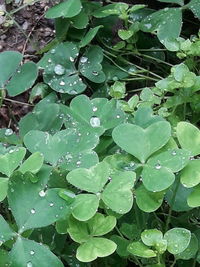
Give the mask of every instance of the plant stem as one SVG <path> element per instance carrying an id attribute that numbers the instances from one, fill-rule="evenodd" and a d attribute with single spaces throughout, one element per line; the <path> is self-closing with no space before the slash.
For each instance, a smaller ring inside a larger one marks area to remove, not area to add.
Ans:
<path id="1" fill-rule="evenodd" d="M 15 103 L 22 105 L 33 106 L 34 106 L 34 105 L 22 102 L 15 100 L 7 98 L 4 98 L 4 100 Z"/>

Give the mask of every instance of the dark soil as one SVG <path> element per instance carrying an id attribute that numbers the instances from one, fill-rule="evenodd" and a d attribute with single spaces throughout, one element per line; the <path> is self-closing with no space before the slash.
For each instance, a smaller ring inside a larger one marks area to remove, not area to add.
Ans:
<path id="1" fill-rule="evenodd" d="M 42 1 L 34 4 L 20 10 L 12 15 L 15 22 L 11 25 L 6 27 L 4 23 L 8 22 L 9 23 L 10 18 L 7 17 L 7 21 L 6 21 L 4 16 L 3 18 L 4 22 L 2 25 L 1 22 L 2 16 L 0 20 L 0 52 L 11 50 L 18 51 L 24 54 L 25 61 L 30 60 L 37 62 L 39 58 L 37 52 L 53 39 L 54 35 L 54 28 L 53 21 L 45 19 L 44 16 L 46 10 L 49 6 L 49 1 Z M 24 93 L 14 98 L 8 98 L 4 99 L 3 104 L 0 108 L 0 128 L 11 128 L 17 132 L 17 124 L 21 117 L 27 114 L 32 108 L 32 106 L 28 104 L 29 92 Z M 11 5 L 6 5 L 7 12 L 11 12 L 21 6 L 15 6 Z M 5 6 L 3 0 L 0 0 L 0 6 L 3 5 Z"/>

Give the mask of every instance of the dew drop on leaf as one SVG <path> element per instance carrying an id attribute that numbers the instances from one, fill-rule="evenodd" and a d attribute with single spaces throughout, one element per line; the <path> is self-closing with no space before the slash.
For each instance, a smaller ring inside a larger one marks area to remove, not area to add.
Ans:
<path id="1" fill-rule="evenodd" d="M 51 202 L 49 205 L 51 207 L 55 206 L 53 205 L 55 204 Z"/>
<path id="2" fill-rule="evenodd" d="M 36 213 L 35 209 L 31 209 L 31 214 L 35 214 Z"/>
<path id="3" fill-rule="evenodd" d="M 46 194 L 44 190 L 41 190 L 39 193 L 39 195 L 40 197 L 44 197 Z"/>
<path id="4" fill-rule="evenodd" d="M 95 112 L 97 111 L 97 107 L 93 107 L 92 111 L 93 109 L 93 112 Z"/>
<path id="5" fill-rule="evenodd" d="M 69 58 L 71 62 L 74 62 L 76 60 L 72 57 Z"/>
<path id="6" fill-rule="evenodd" d="M 172 155 L 176 156 L 175 155 L 177 154 L 176 151 L 172 151 Z"/>
<path id="7" fill-rule="evenodd" d="M 96 127 L 100 127 L 101 121 L 100 123 L 100 118 L 99 118 L 95 116 L 91 117 L 90 121 L 90 125 L 95 128 Z"/>
<path id="8" fill-rule="evenodd" d="M 64 80 L 63 82 L 62 80 L 59 84 L 62 86 L 66 85 L 65 84 Z"/>
<path id="9" fill-rule="evenodd" d="M 58 75 L 63 75 L 65 73 L 65 69 L 62 65 L 58 64 L 54 67 L 54 72 Z"/>
<path id="10" fill-rule="evenodd" d="M 100 74 L 96 71 L 94 71 L 91 73 L 95 76 L 98 76 Z"/>
<path id="11" fill-rule="evenodd" d="M 5 134 L 5 136 L 9 136 L 13 134 L 13 130 L 11 129 L 6 129 Z"/>
<path id="12" fill-rule="evenodd" d="M 26 267 L 32 267 L 33 265 L 31 261 L 29 261 L 28 263 L 27 261 Z"/>
<path id="13" fill-rule="evenodd" d="M 86 57 L 81 57 L 80 62 L 82 63 L 86 63 L 88 60 L 88 58 Z"/>
<path id="14" fill-rule="evenodd" d="M 35 253 L 34 249 L 33 251 L 32 249 L 30 252 L 30 256 L 31 254 L 33 256 Z"/>
<path id="15" fill-rule="evenodd" d="M 161 169 L 161 165 L 159 163 L 155 165 L 155 167 L 157 170 Z"/>

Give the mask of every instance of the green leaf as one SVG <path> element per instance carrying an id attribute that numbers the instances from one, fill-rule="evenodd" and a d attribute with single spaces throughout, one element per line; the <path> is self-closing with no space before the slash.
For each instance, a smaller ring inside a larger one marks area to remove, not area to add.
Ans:
<path id="1" fill-rule="evenodd" d="M 178 4 L 182 6 L 184 5 L 184 0 L 157 0 L 160 2 L 171 3 Z"/>
<path id="2" fill-rule="evenodd" d="M 111 175 L 112 180 L 110 182 L 106 187 L 103 192 L 102 195 L 102 199 L 106 205 L 114 211 L 120 214 L 123 214 L 128 212 L 132 208 L 133 202 L 133 197 L 131 189 L 133 188 L 136 177 L 136 174 L 133 172 L 125 171 L 123 172 L 119 172 L 115 174 Z"/>
<path id="3" fill-rule="evenodd" d="M 20 136 L 22 137 L 27 133 L 32 130 L 36 130 L 47 131 L 53 134 L 54 133 L 60 130 L 62 126 L 64 118 L 62 111 L 59 105 L 54 103 L 46 102 L 46 97 L 45 99 L 41 101 L 37 104 L 32 112 L 30 112 L 20 120 L 19 124 L 19 128 Z M 50 101 L 49 97 L 48 100 Z"/>
<path id="4" fill-rule="evenodd" d="M 48 10 L 45 16 L 47 17 L 45 18 L 49 18 L 51 19 L 55 18 L 62 17 L 70 18 L 75 16 L 79 14 L 82 8 L 82 5 L 80 0 L 68 0 L 58 4 L 57 4 L 53 7 Z"/>
<path id="5" fill-rule="evenodd" d="M 194 207 L 199 207 L 200 205 L 200 185 L 198 185 L 194 188 L 194 192 L 193 190 L 188 197 L 187 202 L 189 206 L 189 207 L 196 208 Z"/>
<path id="6" fill-rule="evenodd" d="M 117 246 L 114 242 L 105 238 L 100 238 L 94 237 L 96 238 L 91 238 L 85 243 L 81 244 L 77 250 L 76 256 L 79 261 L 84 262 L 90 262 L 94 260 L 98 257 L 106 257 L 110 255 L 116 250 Z"/>
<path id="7" fill-rule="evenodd" d="M 69 214 L 70 210 L 68 205 L 66 205 L 66 201 L 58 196 L 59 189 L 56 188 L 52 189 L 45 190 L 46 183 L 50 174 L 49 168 L 42 168 L 38 174 L 37 178 L 38 182 L 32 183 L 29 178 L 29 176 L 18 173 L 11 177 L 9 184 L 8 193 L 8 201 L 13 215 L 19 228 L 19 233 L 23 232 L 28 229 L 42 227 L 49 225 L 60 219 L 65 215 Z"/>
<path id="8" fill-rule="evenodd" d="M 81 40 L 79 44 L 79 47 L 82 48 L 88 45 L 93 39 L 96 35 L 99 30 L 99 29 L 103 27 L 104 26 L 100 25 L 99 26 L 92 28 L 91 28 Z"/>
<path id="9" fill-rule="evenodd" d="M 77 165 L 81 168 L 81 162 L 79 162 L 77 158 L 80 153 L 82 153 L 82 157 L 84 153 L 91 151 L 91 149 L 95 147 L 98 142 L 98 137 L 93 134 L 83 134 L 79 136 L 76 129 L 71 129 L 69 130 L 63 130 L 57 133 L 53 136 L 46 132 L 38 131 L 34 130 L 29 132 L 25 135 L 24 139 L 24 143 L 28 150 L 33 153 L 35 152 L 39 152 L 43 154 L 45 160 L 53 165 L 60 164 L 64 162 L 69 166 L 73 164 L 73 168 Z"/>
<path id="10" fill-rule="evenodd" d="M 189 230 L 182 228 L 175 228 L 171 229 L 165 233 L 164 238 L 165 239 L 167 240 L 167 250 L 172 254 L 178 254 L 184 251 L 188 246 L 190 242 L 191 237 L 191 233 Z"/>
<path id="11" fill-rule="evenodd" d="M 8 128 L 1 128 L 0 131 L 0 142 L 4 143 L 11 144 L 15 145 L 20 144 L 22 143 L 18 135 L 15 134 L 12 129 Z"/>
<path id="12" fill-rule="evenodd" d="M 71 18 L 70 21 L 73 25 L 73 27 L 77 28 L 78 29 L 82 29 L 86 28 L 89 22 L 89 18 L 88 13 L 87 15 L 83 9 L 79 14 Z"/>
<path id="13" fill-rule="evenodd" d="M 189 4 L 186 6 L 194 13 L 195 17 L 200 18 L 200 2 L 197 0 L 191 0 Z"/>
<path id="14" fill-rule="evenodd" d="M 126 86 L 124 82 L 116 81 L 115 82 L 110 88 L 110 93 L 109 91 L 110 96 L 111 96 L 116 99 L 120 99 L 125 97 L 126 90 Z"/>
<path id="15" fill-rule="evenodd" d="M 109 176 L 109 170 L 108 166 L 105 162 L 101 162 L 94 166 L 89 169 L 85 169 L 81 168 L 73 170 L 72 171 L 68 173 L 66 178 L 68 182 L 72 184 L 74 186 L 82 190 L 93 193 L 97 193 L 101 191 L 108 180 Z"/>
<path id="16" fill-rule="evenodd" d="M 177 131 L 177 137 L 180 144 L 182 148 L 186 149 L 190 151 L 191 151 L 192 155 L 195 156 L 199 154 L 200 154 L 200 131 L 198 128 L 191 124 L 187 122 L 179 122 L 176 129 Z"/>
<path id="17" fill-rule="evenodd" d="M 65 42 L 67 43 L 62 43 L 58 45 L 54 48 L 45 54 L 42 59 L 38 62 L 38 66 L 44 69 L 44 81 L 54 90 L 61 93 L 67 93 L 72 95 L 83 92 L 85 90 L 86 86 L 78 75 L 78 71 L 76 70 L 75 61 L 78 55 L 79 55 L 79 51 L 76 44 L 69 42 Z"/>
<path id="18" fill-rule="evenodd" d="M 146 32 L 153 32 L 157 31 L 157 36 L 161 43 L 163 44 L 170 39 L 174 39 L 179 37 L 181 31 L 182 25 L 182 10 L 179 8 L 166 8 L 161 10 L 160 10 L 148 16 L 144 19 L 143 20 L 141 26 L 141 30 L 145 31 Z"/>
<path id="19" fill-rule="evenodd" d="M 22 147 L 17 148 L 11 149 L 10 148 L 9 152 L 4 155 L 0 155 L 0 172 L 8 176 L 9 177 L 11 176 L 14 170 L 18 167 L 20 163 L 23 159 L 26 153 L 26 149 Z"/>
<path id="20" fill-rule="evenodd" d="M 80 73 L 85 77 L 91 81 L 96 83 L 100 83 L 104 82 L 106 77 L 105 76 L 104 72 L 102 71 L 102 67 L 101 63 L 103 60 L 103 50 L 98 46 L 90 46 L 83 55 L 80 59 L 78 68 L 79 68 Z"/>
<path id="21" fill-rule="evenodd" d="M 141 174 L 143 183 L 147 190 L 155 192 L 162 191 L 166 189 L 171 185 L 172 185 L 175 179 L 175 175 L 173 174 L 171 170 L 158 164 L 153 167 L 148 165 L 145 165 Z"/>
<path id="22" fill-rule="evenodd" d="M 183 186 L 180 182 L 178 176 L 177 178 L 173 184 L 167 191 L 165 196 L 165 200 L 166 200 L 173 211 L 181 212 L 182 211 L 187 211 L 191 209 L 188 205 L 187 203 L 187 199 L 190 194 L 193 190 L 192 188 L 187 188 Z"/>
<path id="23" fill-rule="evenodd" d="M 18 70 L 11 79 L 6 87 L 10 96 L 14 96 L 18 95 L 22 93 L 31 87 L 34 83 L 37 77 L 38 73 L 37 66 L 36 64 L 32 62 L 28 62 L 23 65 Z"/>
<path id="24" fill-rule="evenodd" d="M 137 158 L 143 163 L 145 162 L 148 157 L 159 149 L 166 144 L 170 137 L 171 133 L 171 128 L 169 123 L 165 121 L 162 121 L 151 124 L 148 128 L 144 129 L 136 125 L 128 124 L 128 123 L 117 126 L 113 131 L 112 135 L 115 142 L 119 146 L 127 152 L 133 155 Z"/>
<path id="25" fill-rule="evenodd" d="M 6 221 L 3 217 L 4 216 L 0 215 L 0 246 L 5 242 L 11 239 L 16 236 L 16 234 L 10 227 Z"/>
<path id="26" fill-rule="evenodd" d="M 18 52 L 12 51 L 7 51 L 0 53 L 0 67 L 1 71 L 0 76 L 0 89 L 4 88 L 5 84 L 12 75 L 14 74 L 18 67 L 23 57 L 21 56 L 23 55 Z"/>
<path id="27" fill-rule="evenodd" d="M 0 250 L 0 261 L 2 265 L 2 266 L 6 266 L 8 263 L 9 262 L 8 251 L 1 249 Z"/>
<path id="28" fill-rule="evenodd" d="M 74 98 L 73 99 L 70 104 L 70 109 L 66 107 L 66 112 L 69 119 L 66 120 L 65 123 L 66 128 L 84 128 L 88 130 L 88 132 L 92 132 L 98 134 L 99 136 L 103 134 L 106 130 L 113 128 L 125 120 L 126 116 L 124 112 L 122 111 L 120 106 L 118 106 L 117 101 L 113 99 L 109 101 L 105 98 L 97 98 L 90 100 L 86 95 L 81 95 Z"/>
<path id="29" fill-rule="evenodd" d="M 128 249 L 129 252 L 134 255 L 139 257 L 146 258 L 156 257 L 156 252 L 151 249 L 148 249 L 150 248 L 142 243 L 143 242 L 138 241 L 136 242 L 134 242 L 129 245 L 127 249 Z"/>
<path id="30" fill-rule="evenodd" d="M 184 186 L 189 188 L 198 185 L 200 182 L 200 160 L 198 159 L 194 159 L 196 160 L 191 160 L 187 165 L 181 172 L 181 177 L 180 175 L 181 182 Z"/>
<path id="31" fill-rule="evenodd" d="M 192 258 L 195 258 L 196 254 L 198 250 L 198 241 L 197 237 L 193 234 L 192 233 L 190 242 L 187 248 L 182 252 L 176 255 L 176 258 L 186 260 L 188 260 Z"/>
<path id="32" fill-rule="evenodd" d="M 8 183 L 8 179 L 6 178 L 1 178 L 0 176 L 0 202 L 4 200 L 5 199 L 7 195 Z"/>
<path id="33" fill-rule="evenodd" d="M 130 38 L 133 34 L 134 32 L 131 30 L 127 30 L 122 29 L 118 30 L 118 35 L 122 40 L 126 40 Z"/>
<path id="34" fill-rule="evenodd" d="M 87 224 L 79 221 L 72 217 L 71 216 L 68 222 L 69 223 L 68 232 L 72 240 L 76 241 L 74 242 L 82 243 L 87 241 L 90 237 L 88 230 Z"/>
<path id="35" fill-rule="evenodd" d="M 43 245 L 44 244 L 39 244 L 32 240 L 25 239 L 20 237 L 18 237 L 18 238 L 12 249 L 9 254 L 10 264 L 9 266 L 14 267 L 21 266 L 25 266 L 29 267 L 33 266 L 48 267 L 51 262 L 52 266 L 59 267 L 64 267 L 64 266 L 60 260 L 52 253 L 48 247 Z"/>
<path id="36" fill-rule="evenodd" d="M 90 194 L 80 194 L 78 195 L 77 195 L 73 204 L 72 205 L 72 215 L 77 219 L 80 221 L 86 221 L 93 217 L 97 211 L 98 209 L 99 203 L 99 199 L 96 195 Z"/>
<path id="37" fill-rule="evenodd" d="M 44 157 L 38 152 L 36 152 L 32 154 L 29 158 L 25 160 L 21 166 L 20 165 L 19 171 L 23 173 L 28 172 L 28 171 L 34 173 L 34 174 L 38 172 L 41 168 L 43 164 Z"/>
<path id="38" fill-rule="evenodd" d="M 129 6 L 127 5 L 129 4 L 123 3 L 114 3 L 116 4 L 112 4 L 106 5 L 96 10 L 93 14 L 94 17 L 98 18 L 102 18 L 112 15 L 120 15 L 127 10 Z"/>
<path id="39" fill-rule="evenodd" d="M 142 232 L 141 237 L 143 243 L 148 246 L 155 246 L 163 237 L 163 236 L 162 232 L 156 229 L 148 229 L 147 231 L 147 229 Z"/>
<path id="40" fill-rule="evenodd" d="M 152 246 L 160 253 L 158 254 L 162 254 L 166 251 L 167 247 L 167 242 L 164 238 L 163 240 L 163 236 L 162 232 L 156 229 L 147 229 L 149 230 L 144 230 L 141 235 L 141 238 L 144 244 L 148 246 Z"/>
<path id="41" fill-rule="evenodd" d="M 113 216 L 104 216 L 104 215 L 100 213 L 96 213 L 95 216 L 88 221 L 88 225 L 90 232 L 92 235 L 93 236 L 101 236 L 106 234 L 110 232 L 116 225 L 116 218 Z"/>
<path id="42" fill-rule="evenodd" d="M 135 124 L 143 128 L 146 128 L 152 124 L 157 122 L 160 121 L 164 121 L 164 120 L 161 116 L 155 115 L 154 116 L 152 108 L 148 107 L 139 107 L 135 114 L 135 116 L 134 120 Z"/>
<path id="43" fill-rule="evenodd" d="M 148 161 L 148 165 L 155 167 L 159 165 L 165 167 L 169 169 L 174 173 L 179 171 L 185 167 L 188 164 L 191 154 L 189 151 L 181 149 L 170 149 L 166 151 L 151 157 Z"/>
<path id="44" fill-rule="evenodd" d="M 128 253 L 127 248 L 130 243 L 130 241 L 126 239 L 121 237 L 121 236 L 116 235 L 112 235 L 111 238 L 111 240 L 115 242 L 117 245 L 116 253 L 121 257 L 128 257 L 129 255 L 129 251 Z"/>
<path id="45" fill-rule="evenodd" d="M 158 209 L 162 204 L 165 192 L 153 192 L 149 191 L 142 185 L 141 185 L 136 189 L 135 193 L 136 197 L 136 202 L 138 206 L 142 211 L 147 212 L 152 212 Z"/>

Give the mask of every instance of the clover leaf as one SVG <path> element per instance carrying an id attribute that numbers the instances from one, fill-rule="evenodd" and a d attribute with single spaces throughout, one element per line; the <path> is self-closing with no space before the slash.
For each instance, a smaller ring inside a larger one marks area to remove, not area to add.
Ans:
<path id="1" fill-rule="evenodd" d="M 83 127 L 89 131 L 87 132 L 93 132 L 101 136 L 106 130 L 113 128 L 125 120 L 126 116 L 125 114 L 118 105 L 115 99 L 109 101 L 105 98 L 97 98 L 90 100 L 86 95 L 81 95 L 76 97 L 72 100 L 70 104 L 70 108 L 66 107 L 63 108 L 63 113 L 67 116 L 64 123 L 65 123 L 66 128 L 81 128 Z"/>
<path id="2" fill-rule="evenodd" d="M 116 244 L 112 241 L 105 238 L 99 237 L 111 231 L 116 225 L 116 221 L 115 217 L 111 216 L 105 216 L 99 213 L 96 214 L 96 215 L 85 223 L 80 222 L 73 218 L 69 218 L 69 225 L 68 232 L 72 239 L 81 244 L 78 248 L 76 254 L 77 259 L 82 262 L 89 262 L 94 260 L 98 257 L 105 257 L 113 253 L 116 249 Z"/>
<path id="3" fill-rule="evenodd" d="M 34 130 L 30 131 L 25 135 L 24 139 L 24 143 L 28 150 L 32 152 L 39 152 L 43 154 L 45 161 L 50 163 L 53 165 L 61 164 L 65 164 L 65 167 L 72 170 L 75 166 L 80 167 L 86 163 L 86 167 L 91 164 L 99 162 L 95 153 L 91 151 L 98 143 L 98 137 L 93 134 L 84 134 L 83 131 L 81 135 L 76 129 L 71 129 L 69 130 L 63 130 L 57 133 L 53 136 L 46 132 L 38 131 Z M 87 158 L 94 159 L 90 162 L 87 162 Z M 82 157 L 84 159 L 81 161 Z"/>
<path id="4" fill-rule="evenodd" d="M 21 233 L 28 229 L 47 226 L 54 222 L 58 220 L 70 212 L 69 206 L 67 206 L 65 200 L 64 200 L 58 196 L 59 188 L 45 189 L 46 184 L 49 178 L 50 173 L 50 169 L 44 166 L 39 172 L 36 177 L 34 183 L 32 183 L 28 174 L 29 173 L 24 174 L 24 175 L 17 171 L 10 179 L 8 190 L 8 202 L 19 229 L 19 233 Z"/>
<path id="5" fill-rule="evenodd" d="M 114 129 L 112 134 L 113 138 L 117 145 L 118 145 L 127 152 L 131 154 L 137 158 L 144 164 L 149 156 L 158 150 L 167 143 L 170 137 L 171 133 L 171 128 L 169 123 L 165 121 L 160 121 L 150 125 L 150 126 L 144 129 L 136 125 L 133 125 L 128 123 L 119 125 Z"/>
<path id="6" fill-rule="evenodd" d="M 82 80 L 82 76 L 96 83 L 100 83 L 105 81 L 105 76 L 102 70 L 101 63 L 103 59 L 103 53 L 101 48 L 97 46 L 91 46 L 84 54 L 79 61 L 78 70 L 76 66 L 77 57 L 79 56 L 79 52 L 78 48 L 76 44 L 69 42 L 65 42 L 67 43 L 62 43 L 57 46 L 44 55 L 42 59 L 39 61 L 38 66 L 44 70 L 44 81 L 53 89 L 58 92 L 63 93 L 67 93 L 72 95 L 77 94 L 83 92 L 86 88 L 86 84 Z"/>
<path id="7" fill-rule="evenodd" d="M 22 54 L 12 51 L 7 51 L 0 53 L 0 67 L 1 71 L 0 78 L 0 89 L 7 89 L 10 96 L 14 96 L 18 95 L 31 87 L 34 83 L 37 77 L 38 73 L 36 64 L 32 62 L 28 62 L 21 66 L 19 66 L 22 59 Z"/>

